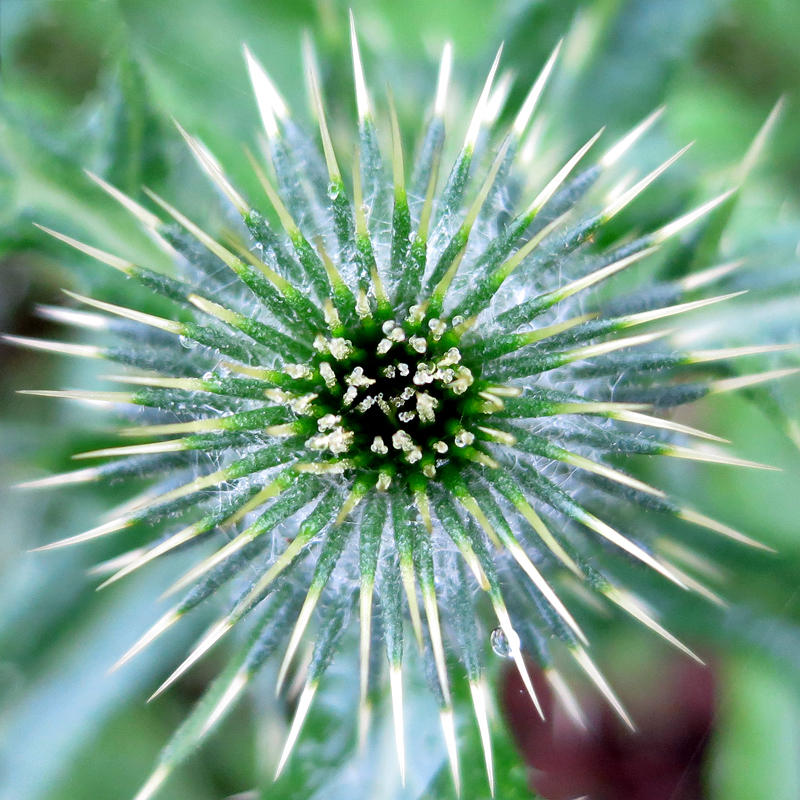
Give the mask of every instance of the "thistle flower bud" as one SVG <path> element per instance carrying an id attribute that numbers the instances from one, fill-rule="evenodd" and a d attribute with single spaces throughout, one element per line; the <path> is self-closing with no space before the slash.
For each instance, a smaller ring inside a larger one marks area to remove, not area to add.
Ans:
<path id="1" fill-rule="evenodd" d="M 180 599 L 119 662 L 132 657 L 212 596 L 236 587 L 228 608 L 155 694 L 162 692 L 242 622 L 249 632 L 237 654 L 170 745 L 137 799 L 151 798 L 175 766 L 222 718 L 268 658 L 279 654 L 278 691 L 283 689 L 305 638 L 315 641 L 278 771 L 285 767 L 329 663 L 349 625 L 359 625 L 362 733 L 369 722 L 377 662 L 386 662 L 401 769 L 404 757 L 403 654 L 418 647 L 439 709 L 455 786 L 460 787 L 451 664 L 460 659 L 469 684 L 491 785 L 494 777 L 482 657 L 485 644 L 514 662 L 534 703 L 538 703 L 525 658 L 539 659 L 570 712 L 580 714 L 550 652 L 569 656 L 632 728 L 633 723 L 589 655 L 589 637 L 574 613 L 581 594 L 564 592 L 565 576 L 578 581 L 696 659 L 617 576 L 632 562 L 686 591 L 708 592 L 660 549 L 659 539 L 639 525 L 618 529 L 605 520 L 622 504 L 689 522 L 755 548 L 762 545 L 611 464 L 620 452 L 756 467 L 707 442 L 716 438 L 663 416 L 663 409 L 790 374 L 791 369 L 720 379 L 714 365 L 768 350 L 762 346 L 704 351 L 683 349 L 684 316 L 738 295 L 703 294 L 731 270 L 652 284 L 600 304 L 592 289 L 659 256 L 664 241 L 699 223 L 731 198 L 731 191 L 709 199 L 661 228 L 602 251 L 594 236 L 679 158 L 683 149 L 624 191 L 603 194 L 618 165 L 658 119 L 657 111 L 619 141 L 599 145 L 600 133 L 571 155 L 537 193 L 524 190 L 522 150 L 547 79 L 557 67 L 557 47 L 510 128 L 497 124 L 508 89 L 496 59 L 463 130 L 444 131 L 452 52 L 445 47 L 433 107 L 413 165 L 390 97 L 384 115 L 365 78 L 354 25 L 351 30 L 358 118 L 350 149 L 335 146 L 315 61 L 308 59 L 308 82 L 322 146 L 318 150 L 253 54 L 244 52 L 266 135 L 266 162 L 250 157 L 268 202 L 266 207 L 240 194 L 212 153 L 192 133 L 179 128 L 199 167 L 242 219 L 241 234 L 221 239 L 150 191 L 158 216 L 97 177 L 96 181 L 177 256 L 183 274 L 175 279 L 50 230 L 61 241 L 139 281 L 174 304 L 175 318 L 162 317 L 72 294 L 94 312 L 48 311 L 54 319 L 118 335 L 118 342 L 79 346 L 14 338 L 18 344 L 109 361 L 125 368 L 113 376 L 127 391 L 47 392 L 71 400 L 147 406 L 163 419 L 120 431 L 127 443 L 77 456 L 103 463 L 24 485 L 42 487 L 131 476 L 153 476 L 157 484 L 111 522 L 47 546 L 52 549 L 171 519 L 168 534 L 132 551 L 104 583 L 111 584 L 158 558 L 202 542 L 217 545 L 173 585 Z M 485 593 L 492 616 L 477 612 L 474 600 Z M 452 138 L 459 145 L 452 166 L 444 155 Z M 222 267 L 230 273 L 227 282 L 211 279 Z M 385 132 L 392 152 L 380 151 Z"/>

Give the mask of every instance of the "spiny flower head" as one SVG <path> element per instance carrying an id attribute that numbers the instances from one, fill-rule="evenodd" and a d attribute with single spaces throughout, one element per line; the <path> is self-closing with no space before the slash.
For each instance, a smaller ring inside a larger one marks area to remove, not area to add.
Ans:
<path id="1" fill-rule="evenodd" d="M 569 655 L 630 725 L 627 715 L 588 653 L 588 637 L 555 587 L 576 578 L 691 655 L 617 576 L 626 562 L 644 565 L 660 580 L 713 597 L 709 590 L 669 560 L 657 537 L 640 526 L 621 532 L 603 519 L 621 503 L 684 520 L 753 546 L 758 543 L 674 500 L 608 462 L 617 454 L 633 453 L 746 465 L 716 449 L 686 442 L 714 437 L 652 413 L 789 373 L 786 369 L 747 377 L 715 378 L 713 364 L 774 349 L 762 346 L 700 351 L 682 348 L 675 330 L 651 325 L 733 297 L 703 293 L 739 266 L 727 263 L 682 279 L 651 284 L 604 304 L 591 300 L 591 288 L 655 256 L 662 244 L 724 205 L 731 193 L 715 197 L 660 228 L 598 252 L 595 235 L 667 169 L 683 150 L 643 178 L 598 190 L 617 165 L 658 118 L 658 110 L 585 168 L 601 134 L 592 137 L 531 197 L 526 196 L 533 113 L 559 53 L 554 51 L 508 130 L 497 125 L 508 83 L 495 80 L 501 54 L 493 64 L 449 173 L 445 174 L 445 124 L 452 53 L 444 50 L 433 107 L 411 174 L 390 96 L 385 131 L 367 88 L 352 29 L 358 132 L 347 182 L 332 140 L 313 54 L 307 58 L 308 82 L 322 149 L 297 121 L 257 60 L 244 50 L 267 138 L 264 149 L 270 170 L 249 156 L 272 210 L 256 209 L 229 181 L 222 166 L 197 138 L 180 129 L 200 166 L 242 219 L 241 231 L 216 238 L 163 199 L 148 192 L 166 220 L 93 175 L 107 192 L 132 212 L 177 261 L 181 277 L 175 279 L 50 230 L 60 240 L 136 279 L 175 304 L 176 320 L 72 294 L 99 313 L 49 308 L 51 318 L 116 334 L 114 345 L 62 344 L 17 339 L 21 344 L 118 363 L 131 369 L 112 378 L 132 390 L 47 392 L 60 397 L 146 406 L 156 420 L 120 432 L 150 441 L 83 453 L 78 457 L 110 461 L 27 484 L 41 486 L 150 475 L 156 484 L 105 524 L 47 547 L 84 542 L 139 526 L 167 522 L 167 533 L 113 561 L 108 585 L 170 552 L 196 545 L 206 553 L 172 588 L 185 594 L 121 660 L 130 658 L 202 603 L 232 583 L 231 605 L 156 693 L 170 685 L 240 622 L 251 632 L 242 648 L 167 750 L 138 798 L 151 797 L 173 768 L 231 707 L 260 666 L 282 647 L 279 692 L 305 638 L 316 630 L 306 681 L 278 768 L 283 770 L 320 682 L 355 611 L 360 621 L 361 735 L 365 735 L 386 662 L 401 770 L 404 758 L 402 685 L 407 621 L 437 701 L 456 789 L 460 781 L 448 652 L 466 674 L 493 787 L 479 598 L 487 595 L 493 648 L 514 661 L 535 704 L 539 705 L 524 657 L 538 661 L 567 711 L 580 721 L 581 713 L 554 660 L 554 650 Z M 392 153 L 385 159 L 378 142 L 387 131 Z"/>

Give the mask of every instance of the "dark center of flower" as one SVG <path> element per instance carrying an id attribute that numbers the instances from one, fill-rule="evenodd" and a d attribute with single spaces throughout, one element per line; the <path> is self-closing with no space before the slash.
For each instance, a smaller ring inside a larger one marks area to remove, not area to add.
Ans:
<path id="1" fill-rule="evenodd" d="M 476 459 L 475 434 L 464 421 L 475 416 L 473 409 L 485 403 L 478 375 L 465 363 L 451 324 L 439 319 L 416 319 L 413 311 L 404 321 L 388 320 L 380 323 L 371 318 L 353 326 L 334 328 L 335 335 L 318 336 L 315 341 L 316 353 L 307 365 L 285 365 L 284 370 L 294 378 L 308 381 L 313 390 L 303 395 L 274 392 L 274 399 L 287 404 L 303 418 L 302 432 L 307 449 L 379 474 L 377 481 L 385 489 L 395 474 L 420 473 L 430 480 L 436 477 L 438 467 L 456 458 Z"/>

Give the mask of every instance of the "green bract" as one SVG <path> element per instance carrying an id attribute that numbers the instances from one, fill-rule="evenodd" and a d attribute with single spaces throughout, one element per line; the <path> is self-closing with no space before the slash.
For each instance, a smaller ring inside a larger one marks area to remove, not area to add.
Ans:
<path id="1" fill-rule="evenodd" d="M 452 660 L 458 658 L 468 679 L 492 785 L 493 771 L 482 658 L 487 641 L 514 661 L 537 705 L 524 654 L 539 663 L 568 712 L 580 720 L 580 710 L 551 658 L 551 649 L 570 655 L 627 722 L 627 715 L 589 656 L 587 636 L 558 592 L 563 577 L 579 580 L 688 653 L 615 574 L 623 562 L 646 565 L 657 580 L 707 594 L 707 589 L 669 560 L 646 529 L 617 530 L 602 519 L 618 503 L 659 512 L 752 545 L 757 543 L 609 464 L 620 452 L 743 464 L 711 445 L 694 447 L 690 440 L 716 438 L 665 418 L 661 410 L 791 373 L 786 369 L 745 377 L 719 377 L 714 364 L 775 349 L 765 346 L 699 351 L 681 348 L 673 330 L 654 324 L 735 296 L 704 294 L 739 265 L 725 264 L 673 281 L 652 283 L 603 305 L 588 290 L 654 256 L 664 242 L 726 207 L 730 191 L 660 227 L 600 252 L 593 237 L 680 156 L 680 152 L 642 179 L 608 187 L 608 177 L 659 117 L 658 111 L 584 167 L 600 146 L 595 135 L 537 193 L 527 191 L 531 118 L 559 52 L 555 51 L 508 129 L 495 124 L 505 97 L 494 81 L 500 54 L 491 69 L 448 174 L 445 126 L 451 58 L 446 47 L 431 113 L 411 172 L 390 97 L 385 121 L 374 113 L 353 32 L 358 127 L 351 166 L 334 150 L 313 57 L 307 75 L 323 148 L 295 120 L 258 61 L 245 53 L 266 133 L 268 169 L 250 156 L 271 208 L 257 209 L 232 186 L 220 165 L 199 140 L 180 129 L 202 169 L 242 218 L 241 231 L 216 239 L 152 192 L 162 218 L 96 177 L 177 259 L 180 279 L 166 276 L 52 231 L 56 237 L 139 281 L 175 304 L 176 320 L 73 295 L 102 314 L 50 309 L 55 320 L 109 331 L 116 343 L 99 346 L 16 340 L 25 345 L 110 361 L 131 368 L 112 378 L 133 388 L 125 392 L 49 392 L 56 396 L 148 406 L 147 424 L 121 432 L 151 441 L 80 454 L 102 464 L 27 484 L 41 486 L 132 476 L 155 476 L 157 484 L 110 523 L 52 545 L 56 547 L 169 520 L 168 534 L 116 561 L 110 584 L 160 556 L 195 543 L 207 549 L 173 588 L 184 596 L 121 660 L 127 660 L 229 582 L 236 587 L 231 606 L 158 691 L 172 683 L 241 621 L 249 624 L 242 648 L 168 747 L 138 800 L 152 796 L 174 767 L 234 703 L 260 666 L 280 649 L 279 690 L 305 637 L 317 631 L 306 680 L 278 770 L 286 763 L 321 679 L 355 611 L 360 625 L 362 735 L 387 662 L 401 768 L 404 750 L 402 691 L 407 619 L 437 700 L 456 788 L 459 776 L 451 683 Z M 391 158 L 385 158 L 378 140 L 391 140 Z"/>

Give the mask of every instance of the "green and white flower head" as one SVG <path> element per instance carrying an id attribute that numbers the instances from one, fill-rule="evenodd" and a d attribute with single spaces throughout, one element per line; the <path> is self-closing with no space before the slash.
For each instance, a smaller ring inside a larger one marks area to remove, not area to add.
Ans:
<path id="1" fill-rule="evenodd" d="M 367 737 L 373 702 L 388 683 L 401 773 L 404 761 L 403 664 L 417 648 L 438 706 L 456 790 L 459 770 L 452 680 L 466 673 L 490 781 L 494 785 L 483 656 L 487 644 L 513 660 L 534 703 L 539 704 L 526 663 L 537 661 L 566 711 L 581 722 L 581 712 L 557 665 L 570 657 L 630 725 L 629 717 L 590 657 L 590 643 L 573 610 L 588 590 L 614 604 L 696 659 L 619 576 L 638 563 L 659 580 L 713 598 L 714 594 L 674 561 L 676 550 L 640 524 L 620 530 L 605 521 L 621 504 L 679 519 L 754 547 L 760 544 L 610 464 L 612 455 L 631 453 L 759 467 L 723 453 L 715 437 L 670 420 L 662 410 L 783 376 L 792 370 L 719 378 L 719 363 L 780 348 L 761 346 L 692 351 L 682 315 L 735 297 L 713 289 L 740 265 L 722 264 L 678 280 L 652 283 L 600 303 L 592 289 L 655 258 L 666 241 L 696 229 L 730 200 L 732 191 L 713 197 L 663 226 L 600 251 L 595 235 L 679 158 L 683 150 L 638 180 L 619 180 L 626 157 L 657 121 L 658 110 L 615 143 L 595 135 L 533 192 L 526 178 L 538 133 L 536 107 L 559 58 L 557 47 L 509 127 L 499 124 L 510 87 L 498 53 L 471 114 L 446 135 L 452 50 L 445 46 L 432 103 L 411 164 L 410 143 L 402 140 L 391 95 L 377 102 L 365 80 L 355 30 L 351 25 L 357 120 L 350 148 L 334 148 L 313 51 L 306 50 L 307 80 L 318 133 L 302 127 L 254 55 L 244 52 L 265 132 L 263 158 L 249 157 L 269 204 L 247 200 L 227 179 L 224 168 L 197 138 L 179 128 L 202 170 L 242 219 L 241 231 L 218 237 L 148 190 L 154 212 L 93 175 L 177 260 L 179 279 L 49 230 L 62 241 L 139 281 L 175 305 L 175 318 L 159 317 L 78 295 L 73 298 L 95 310 L 49 309 L 53 319 L 115 334 L 112 345 L 66 344 L 17 339 L 21 344 L 115 363 L 127 368 L 112 377 L 129 390 L 45 392 L 54 396 L 146 406 L 145 423 L 120 431 L 125 437 L 148 440 L 78 455 L 101 464 L 26 484 L 40 487 L 150 475 L 156 482 L 108 523 L 47 547 L 60 547 L 167 521 L 167 534 L 113 561 L 109 585 L 164 555 L 198 545 L 198 563 L 172 587 L 176 603 L 120 661 L 127 661 L 211 596 L 230 591 L 230 606 L 155 694 L 166 688 L 236 627 L 248 631 L 240 650 L 166 750 L 138 800 L 154 795 L 171 771 L 233 705 L 260 667 L 275 654 L 281 660 L 276 687 L 280 692 L 305 640 L 315 642 L 297 708 L 277 770 L 283 770 L 336 647 L 352 622 L 360 636 L 360 727 Z"/>

